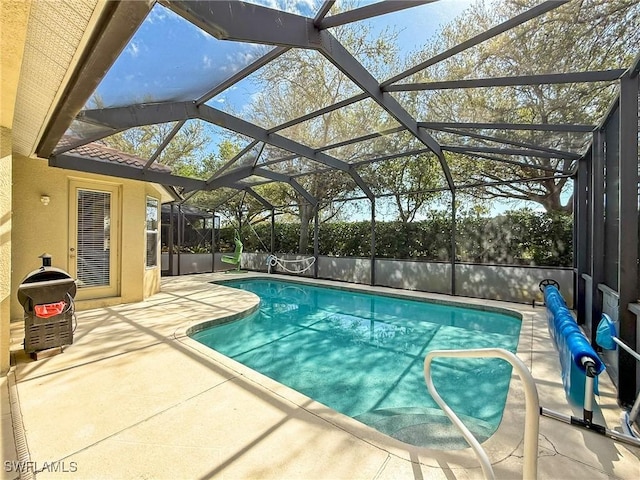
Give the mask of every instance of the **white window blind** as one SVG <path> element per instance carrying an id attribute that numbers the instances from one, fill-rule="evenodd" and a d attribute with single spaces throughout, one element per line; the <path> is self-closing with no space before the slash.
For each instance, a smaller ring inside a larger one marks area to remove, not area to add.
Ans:
<path id="1" fill-rule="evenodd" d="M 108 286 L 110 282 L 110 207 L 111 197 L 110 193 L 84 190 L 78 190 L 77 206 L 78 210 L 77 241 L 77 273 L 80 287 Z"/>
<path id="2" fill-rule="evenodd" d="M 146 206 L 146 267 L 156 267 L 158 255 L 157 249 L 158 243 L 158 200 L 153 198 L 147 197 Z"/>

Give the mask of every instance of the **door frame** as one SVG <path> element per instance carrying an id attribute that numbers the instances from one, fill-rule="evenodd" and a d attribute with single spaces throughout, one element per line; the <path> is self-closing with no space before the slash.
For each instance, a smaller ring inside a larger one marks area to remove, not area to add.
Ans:
<path id="1" fill-rule="evenodd" d="M 111 194 L 110 205 L 110 247 L 109 286 L 83 287 L 79 284 L 76 296 L 76 300 L 86 300 L 121 296 L 121 260 L 122 226 L 121 218 L 122 208 L 122 185 L 120 184 L 70 177 L 68 185 L 69 197 L 69 226 L 67 256 L 69 273 L 72 277 L 77 279 L 78 270 L 77 265 L 78 214 L 78 190 L 106 193 Z"/>

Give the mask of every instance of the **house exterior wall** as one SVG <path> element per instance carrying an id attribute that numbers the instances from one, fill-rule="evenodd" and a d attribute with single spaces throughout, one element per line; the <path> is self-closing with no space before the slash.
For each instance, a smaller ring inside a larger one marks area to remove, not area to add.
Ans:
<path id="1" fill-rule="evenodd" d="M 0 50 L 2 54 L 0 60 L 0 128 L 0 377 L 8 372 L 10 365 L 9 345 L 10 339 L 11 270 L 12 266 L 11 252 L 12 242 L 12 155 L 14 114 L 29 16 L 31 6 L 30 2 L 15 2 L 1 1 L 0 6 Z"/>
<path id="2" fill-rule="evenodd" d="M 12 172 L 11 149 L 11 132 L 8 128 L 0 127 L 0 375 L 4 375 L 9 370 L 10 362 L 9 354 L 11 286 L 10 282 L 12 261 L 11 262 L 12 231 L 11 194 Z"/>
<path id="3" fill-rule="evenodd" d="M 23 309 L 16 299 L 18 285 L 27 274 L 41 265 L 39 255 L 46 252 L 52 255 L 52 266 L 70 271 L 69 256 L 69 181 L 76 180 L 90 183 L 97 182 L 120 186 L 120 253 L 119 257 L 120 281 L 120 296 L 96 299 L 85 299 L 76 303 L 77 310 L 139 301 L 159 291 L 160 283 L 160 257 L 155 268 L 146 268 L 146 196 L 157 198 L 160 202 L 168 199 L 159 186 L 142 182 L 77 172 L 49 167 L 45 160 L 13 155 L 13 224 L 12 235 L 13 241 L 11 251 L 13 270 L 11 277 L 11 319 L 22 319 Z M 46 206 L 41 203 L 40 197 L 45 194 L 50 197 L 50 203 Z"/>

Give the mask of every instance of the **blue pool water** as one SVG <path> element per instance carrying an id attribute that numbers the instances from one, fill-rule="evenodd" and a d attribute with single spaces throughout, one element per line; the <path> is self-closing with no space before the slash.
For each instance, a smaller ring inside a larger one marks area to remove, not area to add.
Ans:
<path id="1" fill-rule="evenodd" d="M 429 350 L 498 347 L 516 352 L 521 323 L 520 319 L 503 314 L 437 304 L 266 279 L 224 281 L 224 285 L 253 292 L 261 298 L 260 310 L 237 321 L 207 328 L 192 335 L 194 339 L 326 405 L 407 443 L 434 448 L 464 448 L 468 445 L 428 394 L 423 375 L 424 357 Z M 433 362 L 433 378 L 439 393 L 481 441 L 489 437 L 499 425 L 506 400 L 512 367 L 500 359 L 439 359 Z"/>

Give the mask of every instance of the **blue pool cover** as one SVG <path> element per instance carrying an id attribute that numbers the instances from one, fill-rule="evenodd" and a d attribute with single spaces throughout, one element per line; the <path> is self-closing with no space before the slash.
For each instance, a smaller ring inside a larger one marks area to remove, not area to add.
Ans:
<path id="1" fill-rule="evenodd" d="M 605 368 L 604 364 L 594 350 L 569 311 L 563 298 L 558 289 L 553 284 L 544 288 L 545 303 L 547 308 L 549 332 L 559 352 L 562 371 L 563 384 L 567 395 L 572 401 L 581 406 L 583 406 L 586 370 L 581 360 L 586 356 L 595 363 L 597 374 L 601 373 Z M 593 386 L 597 395 L 597 377 Z"/>

